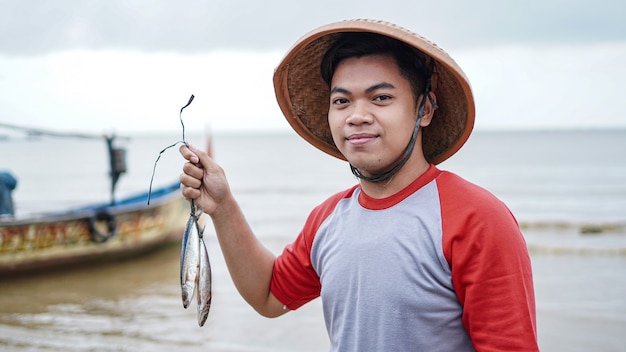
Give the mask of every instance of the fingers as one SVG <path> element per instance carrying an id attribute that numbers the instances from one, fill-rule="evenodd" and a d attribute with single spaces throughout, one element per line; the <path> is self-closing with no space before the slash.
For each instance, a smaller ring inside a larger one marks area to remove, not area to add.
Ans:
<path id="1" fill-rule="evenodd" d="M 206 152 L 190 146 L 183 145 L 179 149 L 182 156 L 188 161 L 183 166 L 183 173 L 180 175 L 181 189 L 183 196 L 188 200 L 194 199 L 199 207 L 209 215 L 212 209 L 216 209 L 216 204 L 220 202 L 228 196 L 230 191 L 223 171 L 220 166 L 211 159 Z"/>
<path id="2" fill-rule="evenodd" d="M 212 160 L 210 156 L 205 152 L 190 145 L 189 146 L 185 145 L 181 145 L 179 149 L 180 152 L 183 156 L 186 159 L 190 162 L 195 164 L 199 164 L 206 168 L 212 164 Z"/>
<path id="3" fill-rule="evenodd" d="M 202 179 L 204 171 L 199 163 L 200 160 L 197 154 L 186 145 L 182 145 L 179 149 L 182 156 L 189 161 L 183 165 L 183 173 L 180 175 L 181 189 L 183 196 L 187 199 L 197 199 L 201 194 L 200 188 L 202 183 Z"/>
<path id="4" fill-rule="evenodd" d="M 197 153 L 190 148 L 194 148 L 193 147 L 185 145 L 181 145 L 179 149 L 179 151 L 184 158 L 192 163 L 196 164 L 200 162 L 200 160 Z"/>
<path id="5" fill-rule="evenodd" d="M 183 172 L 179 178 L 181 184 L 180 188 L 183 195 L 187 200 L 196 199 L 200 198 L 202 194 L 202 186 L 203 170 L 197 166 L 189 162 L 183 166 Z"/>
<path id="6" fill-rule="evenodd" d="M 184 174 L 189 176 L 192 178 L 197 179 L 198 183 L 197 187 L 199 187 L 200 180 L 203 178 L 205 169 L 203 168 L 198 164 L 194 164 L 190 162 L 183 164 L 183 172 Z M 188 184 L 191 186 L 197 186 L 194 184 Z"/>
<path id="7" fill-rule="evenodd" d="M 181 176 L 181 192 L 184 197 L 188 200 L 194 199 L 198 199 L 201 195 L 201 191 L 197 188 L 187 186 L 186 187 L 184 183 L 182 183 L 182 177 L 184 176 Z"/>
<path id="8" fill-rule="evenodd" d="M 190 163 L 186 163 L 183 168 L 183 172 L 180 177 L 180 182 L 185 186 L 199 189 L 201 186 L 203 174 L 203 170 Z"/>

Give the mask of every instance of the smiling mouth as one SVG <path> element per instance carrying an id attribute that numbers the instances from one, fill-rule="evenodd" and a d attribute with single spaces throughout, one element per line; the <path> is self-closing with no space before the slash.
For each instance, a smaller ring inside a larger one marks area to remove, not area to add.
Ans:
<path id="1" fill-rule="evenodd" d="M 357 135 L 353 135 L 348 137 L 347 140 L 350 144 L 355 145 L 362 145 L 367 143 L 377 138 L 377 136 L 376 135 L 364 134 L 361 134 Z"/>

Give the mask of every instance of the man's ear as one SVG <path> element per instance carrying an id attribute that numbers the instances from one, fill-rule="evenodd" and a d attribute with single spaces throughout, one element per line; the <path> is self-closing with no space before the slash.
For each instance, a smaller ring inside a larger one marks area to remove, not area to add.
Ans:
<path id="1" fill-rule="evenodd" d="M 429 94 L 432 99 L 426 99 L 426 101 L 422 117 L 420 124 L 421 127 L 425 127 L 429 125 L 430 125 L 431 122 L 436 109 L 436 103 L 437 99 L 435 93 L 433 92 L 429 92 Z M 433 103 L 435 103 L 434 105 L 433 107 Z"/>

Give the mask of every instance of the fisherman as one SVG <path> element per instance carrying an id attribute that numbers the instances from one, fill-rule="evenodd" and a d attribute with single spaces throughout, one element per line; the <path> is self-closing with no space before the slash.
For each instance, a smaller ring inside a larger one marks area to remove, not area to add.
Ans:
<path id="1" fill-rule="evenodd" d="M 347 161 L 359 184 L 331 196 L 311 212 L 298 237 L 277 256 L 264 247 L 253 233 L 229 187 L 224 171 L 204 151 L 182 145 L 180 152 L 186 160 L 181 177 L 182 193 L 210 216 L 235 285 L 246 301 L 263 316 L 277 317 L 320 296 L 332 351 L 538 351 L 534 292 L 530 258 L 518 224 L 506 205 L 486 190 L 436 166 L 457 152 L 471 135 L 475 116 L 473 94 L 465 74 L 448 54 L 424 38 L 395 25 L 379 21 L 357 20 L 329 24 L 306 34 L 292 47 L 273 74 L 277 99 L 286 118 L 299 135 L 321 151 Z"/>
<path id="2" fill-rule="evenodd" d="M 11 173 L 7 171 L 0 170 L 0 216 L 14 216 L 14 208 L 12 196 L 12 191 L 17 187 L 17 181 Z"/>

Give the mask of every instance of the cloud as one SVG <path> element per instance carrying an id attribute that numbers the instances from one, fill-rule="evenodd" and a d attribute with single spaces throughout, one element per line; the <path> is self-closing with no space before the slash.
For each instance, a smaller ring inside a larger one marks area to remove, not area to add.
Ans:
<path id="1" fill-rule="evenodd" d="M 477 128 L 567 128 L 625 126 L 626 102 L 620 95 L 622 81 L 626 81 L 626 22 L 621 17 L 626 11 L 626 2 L 613 0 L 586 1 L 540 0 L 517 2 L 494 0 L 448 0 L 425 2 L 405 0 L 347 2 L 326 0 L 308 1 L 179 0 L 110 0 L 56 0 L 0 1 L 0 121 L 16 121 L 31 126 L 93 131 L 179 131 L 178 110 L 193 93 L 197 98 L 184 115 L 190 129 L 201 130 L 209 125 L 216 130 L 247 129 L 289 129 L 275 101 L 271 79 L 274 69 L 286 51 L 300 36 L 319 25 L 350 18 L 370 18 L 385 19 L 424 35 L 449 52 L 467 73 L 474 88 L 477 108 Z"/>
<path id="2" fill-rule="evenodd" d="M 177 113 L 192 93 L 197 97 L 184 114 L 184 121 L 189 130 L 202 131 L 209 127 L 215 131 L 242 130 L 289 130 L 288 126 L 277 105 L 272 87 L 272 74 L 283 54 L 279 52 L 225 51 L 191 55 L 118 51 L 80 51 L 76 50 L 32 58 L 0 58 L 0 66 L 7 70 L 0 79 L 0 121 L 17 121 L 28 126 L 80 131 L 159 132 L 178 132 L 181 128 Z M 551 46 L 547 45 L 515 45 L 459 51 L 454 57 L 468 76 L 473 87 L 477 112 L 476 129 L 539 128 L 593 128 L 626 127 L 626 102 L 623 98 L 620 87 L 626 79 L 626 43 L 620 45 L 600 44 Z"/>
<path id="3" fill-rule="evenodd" d="M 34 0 L 29 1 L 5 1 L 0 4 L 0 51 L 6 55 L 38 55 L 58 51 L 79 49 L 98 50 L 132 50 L 154 52 L 200 53 L 223 50 L 284 51 L 302 34 L 325 23 L 354 18 L 368 18 L 383 19 L 399 24 L 428 37 L 448 49 L 521 43 L 589 43 L 626 40 L 626 23 L 622 17 L 626 10 L 626 4 L 620 0 L 600 0 L 593 2 L 577 0 L 532 0 L 520 2 L 493 0 L 456 0 L 421 2 L 410 0 L 384 1 L 360 0 L 357 7 L 353 2 L 330 0 L 307 1 L 269 0 L 263 2 L 239 0 L 183 0 L 179 1 L 159 0 L 87 0 L 83 1 L 63 0 L 52 1 Z"/>
<path id="4" fill-rule="evenodd" d="M 626 121 L 623 117 L 626 112 L 626 101 L 621 96 L 621 87 L 626 80 L 626 43 L 617 44 L 597 43 L 599 44 L 550 46 L 546 45 L 524 46 L 516 45 L 496 47 L 489 49 L 465 51 L 460 56 L 460 64 L 464 69 L 473 85 L 477 109 L 477 128 L 595 128 L 626 127 Z"/>
<path id="5" fill-rule="evenodd" d="M 135 132 L 180 131 L 179 110 L 193 93 L 197 97 L 185 113 L 184 120 L 190 129 L 201 131 L 209 126 L 216 130 L 249 129 L 275 129 L 284 123 L 273 94 L 272 83 L 273 68 L 282 56 L 278 53 L 222 52 L 192 55 L 168 54 L 154 54 L 119 51 L 107 51 L 97 52 L 76 50 L 52 54 L 45 57 L 0 59 L 0 66 L 9 70 L 0 80 L 0 120 L 18 122 L 27 126 L 69 129 L 75 131 L 130 131 Z"/>

